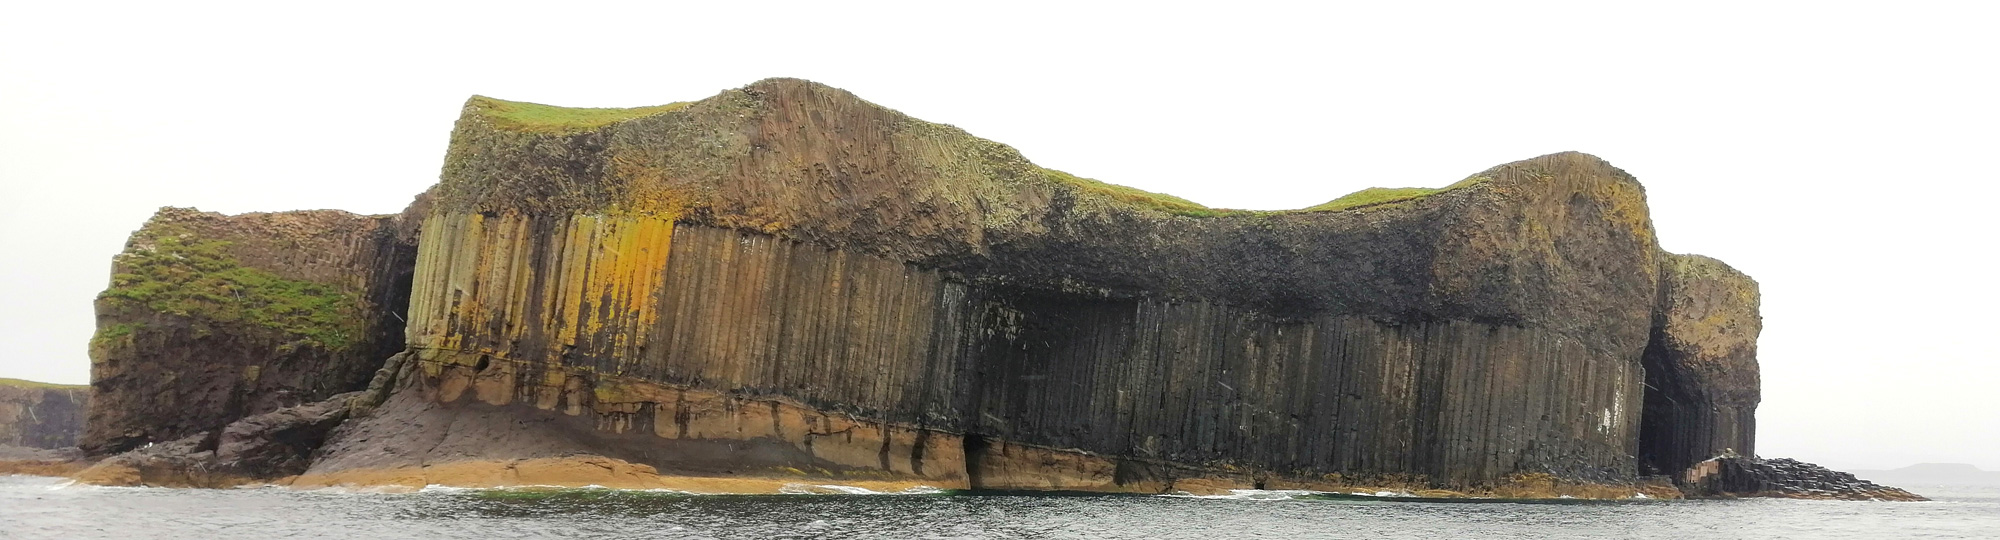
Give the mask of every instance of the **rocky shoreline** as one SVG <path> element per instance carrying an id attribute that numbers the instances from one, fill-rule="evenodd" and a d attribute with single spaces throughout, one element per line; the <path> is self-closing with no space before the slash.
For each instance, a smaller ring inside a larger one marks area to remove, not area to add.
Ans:
<path id="1" fill-rule="evenodd" d="M 143 448 L 93 461 L 74 449 L 40 449 L 0 446 L 0 474 L 67 477 L 88 485 L 187 488 L 221 488 L 275 486 L 297 489 L 343 489 L 376 492 L 409 492 L 431 487 L 482 489 L 543 488 L 591 488 L 674 491 L 695 494 L 757 494 L 873 492 L 883 493 L 971 489 L 966 483 L 859 471 L 843 474 L 782 468 L 714 474 L 679 474 L 615 458 L 589 454 L 511 459 L 472 459 L 380 467 L 358 467 L 322 472 L 306 471 L 298 455 L 280 441 L 297 442 L 296 434 L 326 431 L 356 397 L 350 394 L 325 402 L 290 408 L 235 423 L 225 434 L 228 451 L 202 450 L 200 437 Z M 1786 458 L 1762 459 L 1725 455 L 1700 462 L 1676 482 L 1658 477 L 1631 484 L 1572 483 L 1546 474 L 1517 475 L 1497 485 L 1461 490 L 1437 489 L 1410 479 L 1362 482 L 1332 477 L 1310 479 L 1255 477 L 1215 470 L 1150 485 L 1115 485 L 1084 482 L 1009 488 L 1062 491 L 1103 491 L 1142 494 L 1226 495 L 1243 490 L 1290 490 L 1389 497 L 1399 499 L 1727 499 L 1753 497 L 1858 501 L 1925 501 L 1920 495 L 1858 479 L 1849 474 Z M 1063 459 L 1092 459 L 1079 453 L 1044 450 L 1035 460 L 1046 468 Z"/>
<path id="2" fill-rule="evenodd" d="M 1682 484 L 1690 495 L 1705 498 L 1728 498 L 1763 497 L 1833 500 L 1924 501 L 1929 499 L 1902 489 L 1884 486 L 1858 478 L 1853 474 L 1829 469 L 1813 464 L 1786 458 L 1763 459 L 1730 455 L 1724 455 L 1698 463 L 1685 472 Z"/>

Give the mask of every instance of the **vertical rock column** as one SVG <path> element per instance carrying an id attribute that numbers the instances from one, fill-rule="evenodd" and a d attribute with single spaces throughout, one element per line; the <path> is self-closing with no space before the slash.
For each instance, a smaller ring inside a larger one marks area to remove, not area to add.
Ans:
<path id="1" fill-rule="evenodd" d="M 580 214 L 558 217 L 531 217 L 519 214 L 440 213 L 425 221 L 412 290 L 408 344 L 428 373 L 436 377 L 451 365 L 470 369 L 456 372 L 478 377 L 453 376 L 441 379 L 441 398 L 451 402 L 471 387 L 481 401 L 497 405 L 523 398 L 544 409 L 562 407 L 573 414 L 586 403 L 584 385 L 569 382 L 569 376 L 582 370 L 616 374 L 643 356 L 649 331 L 657 323 L 658 294 L 673 233 L 673 222 L 665 217 Z"/>
<path id="2" fill-rule="evenodd" d="M 1012 296 L 990 293 L 986 315 L 970 334 L 984 337 L 967 384 L 973 391 L 972 429 L 992 440 L 1216 467 L 1374 478 L 1411 474 L 1441 486 L 1491 485 L 1519 473 L 1545 472 L 1576 479 L 1619 481 L 1630 478 L 1639 408 L 1639 364 L 1633 359 L 1597 355 L 1576 341 L 1544 330 L 1452 321 L 1389 326 L 1363 318 L 1326 316 L 1291 322 L 1217 304 L 1137 301 L 1083 301 L 1033 294 Z M 1011 471 L 1011 486 L 986 473 L 987 487 L 1021 487 L 1047 482 L 1030 472 Z"/>

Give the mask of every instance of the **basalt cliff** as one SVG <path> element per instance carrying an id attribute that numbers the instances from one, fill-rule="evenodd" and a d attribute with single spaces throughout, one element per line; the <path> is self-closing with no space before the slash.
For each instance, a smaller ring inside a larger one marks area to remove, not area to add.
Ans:
<path id="1" fill-rule="evenodd" d="M 78 437 L 84 426 L 85 413 L 89 399 L 89 387 L 78 385 L 60 385 L 13 379 L 0 378 L 0 447 L 55 449 L 76 446 Z"/>
<path id="2" fill-rule="evenodd" d="M 80 469 L 79 456 L 75 446 L 83 427 L 90 394 L 88 386 L 51 384 L 24 380 L 0 378 L 0 474 L 32 474 L 61 476 Z"/>
<path id="3" fill-rule="evenodd" d="M 398 216 L 359 216 L 324 211 L 224 216 L 167 208 L 133 236 L 99 305 L 92 408 L 83 448 L 101 456 L 153 444 L 99 464 L 95 477 L 109 483 L 352 485 L 598 485 L 749 492 L 812 484 L 1150 492 L 1284 487 L 1498 496 L 1674 496 L 1668 480 L 1716 455 L 1755 452 L 1757 284 L 1713 258 L 1665 253 L 1657 245 L 1640 183 L 1596 156 L 1566 152 L 1500 165 L 1439 189 L 1372 189 L 1299 211 L 1228 211 L 1037 167 L 1012 149 L 806 81 L 773 78 L 699 101 L 633 109 L 569 109 L 475 97 L 464 106 L 438 184 Z"/>

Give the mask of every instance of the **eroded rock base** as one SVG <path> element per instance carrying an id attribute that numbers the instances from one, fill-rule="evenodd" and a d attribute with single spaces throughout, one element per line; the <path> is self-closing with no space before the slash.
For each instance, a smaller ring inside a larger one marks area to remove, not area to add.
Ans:
<path id="1" fill-rule="evenodd" d="M 1446 491 L 1409 477 L 1350 478 L 1337 475 L 1307 477 L 1221 464 L 1200 465 L 1102 455 L 1080 450 L 1045 447 L 965 433 L 872 420 L 779 397 L 726 393 L 581 372 L 534 376 L 557 385 L 520 385 L 521 374 L 497 361 L 483 367 L 426 361 L 419 354 L 399 356 L 378 380 L 377 389 L 395 387 L 378 405 L 362 398 L 374 411 L 340 427 L 307 473 L 289 481 L 289 486 L 403 490 L 432 485 L 463 487 L 555 486 L 666 489 L 703 493 L 780 493 L 833 484 L 889 492 L 921 487 L 946 489 L 1218 494 L 1240 489 L 1298 489 L 1348 493 L 1390 493 L 1428 497 L 1585 498 L 1675 497 L 1679 493 L 1666 483 L 1598 484 L 1563 481 L 1551 475 L 1516 475 L 1494 485 Z"/>

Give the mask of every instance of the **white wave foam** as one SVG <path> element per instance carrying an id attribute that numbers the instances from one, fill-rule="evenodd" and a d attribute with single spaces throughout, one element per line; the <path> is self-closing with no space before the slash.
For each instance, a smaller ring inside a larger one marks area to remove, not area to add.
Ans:
<path id="1" fill-rule="evenodd" d="M 1275 490 L 1235 489 L 1228 494 L 1208 495 L 1195 495 L 1184 491 L 1171 494 L 1162 495 L 1168 497 L 1219 500 L 1288 500 L 1301 496 L 1320 494 L 1321 492 L 1306 490 Z"/>
<path id="2" fill-rule="evenodd" d="M 75 480 L 66 478 L 49 477 L 49 482 L 37 485 L 33 484 L 26 486 L 52 491 L 62 490 L 69 491 L 135 491 L 177 489 L 184 488 L 167 488 L 140 486 L 109 486 L 81 483 Z"/>
<path id="3" fill-rule="evenodd" d="M 783 494 L 806 495 L 927 495 L 944 493 L 941 489 L 929 486 L 917 486 L 894 492 L 883 492 L 860 487 L 831 484 L 786 484 L 780 488 L 779 493 Z"/>
<path id="4" fill-rule="evenodd" d="M 837 494 L 860 495 L 879 495 L 885 493 L 858 487 L 828 484 L 824 485 L 802 484 L 786 484 L 778 490 L 784 494 Z"/>
<path id="5" fill-rule="evenodd" d="M 1395 497 L 1412 498 L 1419 497 L 1415 494 L 1407 491 L 1390 491 L 1362 492 L 1350 492 L 1349 495 L 1369 497 Z"/>

